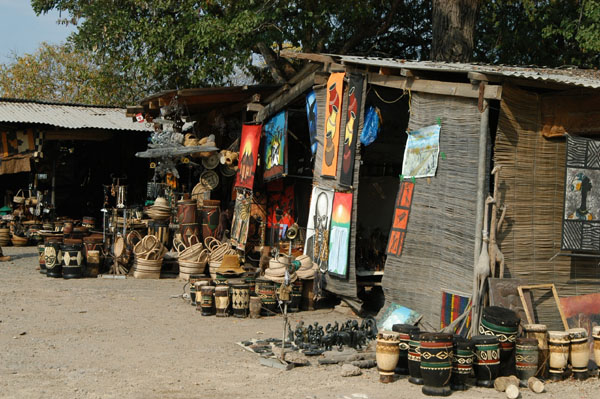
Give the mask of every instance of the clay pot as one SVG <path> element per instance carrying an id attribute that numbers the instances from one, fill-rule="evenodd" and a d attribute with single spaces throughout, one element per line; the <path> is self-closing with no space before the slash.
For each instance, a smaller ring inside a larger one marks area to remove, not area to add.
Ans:
<path id="1" fill-rule="evenodd" d="M 568 332 L 562 331 L 548 331 L 549 361 L 549 370 L 550 378 L 554 381 L 561 381 L 564 377 L 564 372 L 568 363 L 570 344 L 570 337 Z"/>
<path id="2" fill-rule="evenodd" d="M 421 333 L 421 362 L 420 366 L 423 382 L 422 393 L 429 396 L 449 396 L 451 392 L 450 384 L 452 369 L 453 345 L 452 338 L 452 334 L 440 333 Z"/>
<path id="3" fill-rule="evenodd" d="M 377 366 L 380 376 L 380 382 L 385 383 L 393 382 L 394 372 L 399 356 L 399 334 L 392 331 L 382 331 L 377 334 L 376 356 Z"/>
<path id="4" fill-rule="evenodd" d="M 590 346 L 589 346 L 587 330 L 584 328 L 573 328 L 568 330 L 570 341 L 570 360 L 572 367 L 574 379 L 583 380 L 587 379 L 588 375 L 588 364 L 590 356 Z"/>
<path id="5" fill-rule="evenodd" d="M 493 386 L 494 380 L 498 377 L 500 365 L 500 358 L 499 339 L 494 335 L 478 335 L 471 338 L 475 351 L 474 366 L 475 374 L 477 381 L 477 386 L 489 388 Z"/>
<path id="6" fill-rule="evenodd" d="M 408 355 L 410 336 L 410 332 L 416 332 L 420 331 L 419 327 L 413 325 L 407 324 L 395 324 L 392 326 L 392 330 L 399 333 L 399 360 L 395 369 L 395 373 L 401 375 L 409 375 L 408 364 Z"/>
<path id="7" fill-rule="evenodd" d="M 530 377 L 534 377 L 537 371 L 539 358 L 538 347 L 538 342 L 536 338 L 517 338 L 516 345 L 516 368 L 517 376 L 521 382 L 521 384 L 525 386 Z"/>

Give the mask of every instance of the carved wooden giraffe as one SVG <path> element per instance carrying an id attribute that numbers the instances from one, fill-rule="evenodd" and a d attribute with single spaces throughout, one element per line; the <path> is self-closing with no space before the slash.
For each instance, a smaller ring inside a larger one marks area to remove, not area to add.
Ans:
<path id="1" fill-rule="evenodd" d="M 494 177 L 494 186 L 492 204 L 492 210 L 490 228 L 490 238 L 488 247 L 490 262 L 489 264 L 491 276 L 494 277 L 496 270 L 496 264 L 499 264 L 499 270 L 498 277 L 503 279 L 504 271 L 504 256 L 500 250 L 496 240 L 497 235 L 504 220 L 506 212 L 506 206 L 503 204 L 500 208 L 502 213 L 499 221 L 497 218 L 498 208 L 499 210 L 498 203 L 499 199 L 498 195 L 499 173 L 502 167 L 501 165 L 497 165 L 492 171 L 491 173 Z"/>
<path id="2" fill-rule="evenodd" d="M 489 206 L 493 201 L 493 197 L 489 196 L 485 200 L 484 218 L 481 251 L 477 262 L 474 268 L 473 288 L 472 299 L 472 321 L 471 332 L 477 331 L 479 322 L 480 304 L 484 285 L 487 278 L 490 274 L 490 258 L 488 252 L 488 244 L 489 240 L 488 235 L 488 226 Z"/>

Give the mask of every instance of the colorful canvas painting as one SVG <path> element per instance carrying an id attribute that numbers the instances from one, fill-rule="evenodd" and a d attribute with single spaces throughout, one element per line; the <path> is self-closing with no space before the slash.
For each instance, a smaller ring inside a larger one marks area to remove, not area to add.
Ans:
<path id="1" fill-rule="evenodd" d="M 231 229 L 231 241 L 233 246 L 239 249 L 244 249 L 247 241 L 248 231 L 250 221 L 252 198 L 252 193 L 245 190 L 237 190 Z"/>
<path id="2" fill-rule="evenodd" d="M 329 258 L 329 233 L 333 203 L 334 193 L 332 190 L 327 190 L 317 187 L 313 187 L 308 221 L 304 254 L 310 257 L 320 268 L 324 273 L 328 268 L 327 266 Z"/>
<path id="3" fill-rule="evenodd" d="M 397 256 L 401 255 L 407 229 L 408 220 L 410 212 L 415 183 L 408 181 L 401 181 L 398 193 L 396 199 L 391 230 L 390 231 L 386 253 L 389 255 Z"/>
<path id="4" fill-rule="evenodd" d="M 442 329 L 449 325 L 464 313 L 471 300 L 470 296 L 466 294 L 461 294 L 450 292 L 442 291 L 442 300 L 440 320 L 440 328 Z M 464 324 L 459 322 L 457 326 L 454 328 L 453 333 L 464 335 L 469 331 L 471 323 L 471 315 L 469 314 Z"/>
<path id="5" fill-rule="evenodd" d="M 439 143 L 440 125 L 432 125 L 416 130 L 407 132 L 408 137 L 405 149 L 403 162 L 402 173 L 404 177 L 413 177 L 417 178 L 426 177 L 434 177 L 437 169 L 439 150 Z"/>
<path id="6" fill-rule="evenodd" d="M 311 147 L 311 154 L 315 155 L 318 147 L 317 132 L 317 115 L 318 117 L 316 95 L 313 89 L 306 95 L 306 107 L 307 117 L 309 132 Z"/>
<path id="7" fill-rule="evenodd" d="M 393 324 L 406 324 L 415 325 L 422 319 L 422 315 L 413 310 L 401 305 L 392 302 L 381 314 L 377 322 L 377 326 L 379 330 L 385 330 L 392 331 Z"/>
<path id="8" fill-rule="evenodd" d="M 325 118 L 325 123 L 323 156 L 321 176 L 336 179 L 338 151 L 340 134 L 340 126 L 342 107 L 342 102 L 344 79 L 345 73 L 332 73 L 328 79 L 327 88 L 327 96 Z"/>
<path id="9" fill-rule="evenodd" d="M 42 139 L 42 133 L 29 129 L 26 130 L 5 130 L 0 133 L 0 158 L 8 157 L 13 155 L 30 153 L 36 151 L 41 151 Z"/>
<path id="10" fill-rule="evenodd" d="M 588 335 L 591 336 L 592 328 L 600 325 L 600 293 L 595 293 L 583 295 L 560 298 L 560 304 L 569 327 L 574 328 L 579 327 L 584 328 L 588 331 Z"/>
<path id="11" fill-rule="evenodd" d="M 348 271 L 348 254 L 350 235 L 350 230 L 353 193 L 346 193 L 336 192 L 334 196 L 331 222 L 329 248 L 328 273 L 336 276 L 346 278 Z"/>
<path id="12" fill-rule="evenodd" d="M 264 126 L 265 139 L 264 152 L 264 165 L 263 179 L 267 181 L 283 177 L 287 172 L 287 111 L 281 111 L 270 119 Z"/>
<path id="13" fill-rule="evenodd" d="M 353 181 L 354 163 L 356 151 L 356 143 L 358 139 L 359 130 L 359 120 L 362 103 L 362 94 L 364 78 L 362 74 L 351 73 L 349 77 L 349 82 L 348 86 L 347 99 L 348 108 L 342 152 L 342 165 L 340 179 L 340 184 L 347 186 L 352 186 Z"/>
<path id="14" fill-rule="evenodd" d="M 290 185 L 283 188 L 280 191 L 268 192 L 268 204 L 267 227 L 271 229 L 277 228 L 280 239 L 283 237 L 288 227 L 292 225 L 295 221 L 294 185 Z"/>
<path id="15" fill-rule="evenodd" d="M 561 249 L 579 252 L 600 252 L 600 141 L 581 137 L 567 136 L 567 150 L 564 206 L 562 240 Z"/>
<path id="16" fill-rule="evenodd" d="M 235 187 L 244 188 L 251 190 L 254 182 L 260 137 L 262 128 L 262 124 L 244 124 L 242 128 L 240 148 L 240 153 L 239 168 L 236 180 Z"/>

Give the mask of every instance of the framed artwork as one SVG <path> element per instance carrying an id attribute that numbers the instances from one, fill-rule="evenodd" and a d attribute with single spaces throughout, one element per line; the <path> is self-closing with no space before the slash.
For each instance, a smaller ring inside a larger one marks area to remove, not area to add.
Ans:
<path id="1" fill-rule="evenodd" d="M 566 175 L 565 180 L 565 193 L 561 249 L 579 252 L 600 252 L 600 141 L 582 137 L 568 136 L 567 141 Z"/>
<path id="2" fill-rule="evenodd" d="M 329 233 L 333 203 L 334 193 L 332 190 L 327 190 L 314 186 L 312 192 L 304 251 L 304 254 L 310 257 L 320 268 L 324 272 L 328 270 L 327 266 L 329 258 Z"/>
<path id="3" fill-rule="evenodd" d="M 237 190 L 231 229 L 231 237 L 232 245 L 242 250 L 246 245 L 250 220 L 252 200 L 252 194 L 250 191 L 242 190 Z"/>
<path id="4" fill-rule="evenodd" d="M 270 119 L 264 126 L 265 139 L 264 150 L 264 165 L 263 179 L 267 181 L 283 177 L 287 174 L 287 111 L 281 111 Z"/>
<path id="5" fill-rule="evenodd" d="M 404 241 L 407 229 L 408 217 L 409 217 L 414 189 L 414 183 L 410 181 L 401 181 L 398 193 L 396 199 L 392 225 L 389 236 L 387 248 L 386 252 L 388 255 L 399 256 L 401 255 Z"/>
<path id="6" fill-rule="evenodd" d="M 347 193 L 336 192 L 334 196 L 331 222 L 329 248 L 328 271 L 329 274 L 344 278 L 347 277 L 348 269 L 348 255 L 353 194 Z"/>
<path id="7" fill-rule="evenodd" d="M 439 150 L 439 137 L 441 126 L 436 124 L 412 131 L 407 132 L 408 137 L 405 149 L 403 162 L 402 173 L 405 177 L 413 177 L 417 178 L 424 177 L 434 177 L 437 169 Z"/>
<path id="8" fill-rule="evenodd" d="M 327 84 L 327 96 L 325 118 L 325 128 L 323 144 L 324 147 L 321 173 L 322 177 L 336 178 L 340 128 L 344 79 L 345 73 L 332 73 L 329 78 Z"/>
<path id="9" fill-rule="evenodd" d="M 307 117 L 309 132 L 311 147 L 311 152 L 314 156 L 316 153 L 318 145 L 317 136 L 317 115 L 318 117 L 316 95 L 313 89 L 306 95 L 306 107 Z"/>
<path id="10" fill-rule="evenodd" d="M 262 124 L 244 124 L 242 128 L 240 147 L 240 152 L 239 169 L 234 187 L 244 188 L 252 190 L 253 186 L 256 169 L 256 165 L 260 138 L 262 128 Z"/>
<path id="11" fill-rule="evenodd" d="M 340 184 L 347 186 L 352 186 L 353 181 L 354 163 L 356 151 L 356 142 L 358 138 L 359 119 L 362 102 L 362 95 L 364 78 L 362 74 L 353 73 L 349 75 L 349 81 L 347 97 L 348 108 L 342 152 L 342 165 L 340 179 Z"/>

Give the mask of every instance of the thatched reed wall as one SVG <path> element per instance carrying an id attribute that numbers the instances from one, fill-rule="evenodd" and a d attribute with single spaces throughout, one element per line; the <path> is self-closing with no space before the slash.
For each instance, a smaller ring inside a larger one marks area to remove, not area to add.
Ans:
<path id="1" fill-rule="evenodd" d="M 464 98 L 417 93 L 412 93 L 409 129 L 413 130 L 436 123 L 437 118 L 441 118 L 440 149 L 446 156 L 440 156 L 436 176 L 430 179 L 424 178 L 416 179 L 414 194 L 403 251 L 400 257 L 388 256 L 382 282 L 387 306 L 391 301 L 410 308 L 424 315 L 423 321 L 435 329 L 440 325 L 441 291 L 446 290 L 470 293 L 472 288 L 476 215 L 477 173 L 480 121 L 481 117 L 477 107 L 477 100 Z"/>
<path id="2" fill-rule="evenodd" d="M 600 274 L 599 259 L 591 259 L 555 256 L 560 251 L 564 197 L 566 142 L 564 138 L 545 139 L 541 133 L 540 95 L 515 88 L 504 86 L 495 147 L 495 163 L 502 166 L 500 182 L 501 198 L 507 206 L 506 221 L 498 237 L 499 246 L 506 259 L 505 277 L 520 278 L 527 284 L 555 283 L 560 297 L 600 292 Z M 550 328 L 563 329 L 552 297 L 541 291 L 535 295 L 537 312 L 540 322 L 549 324 Z"/>

